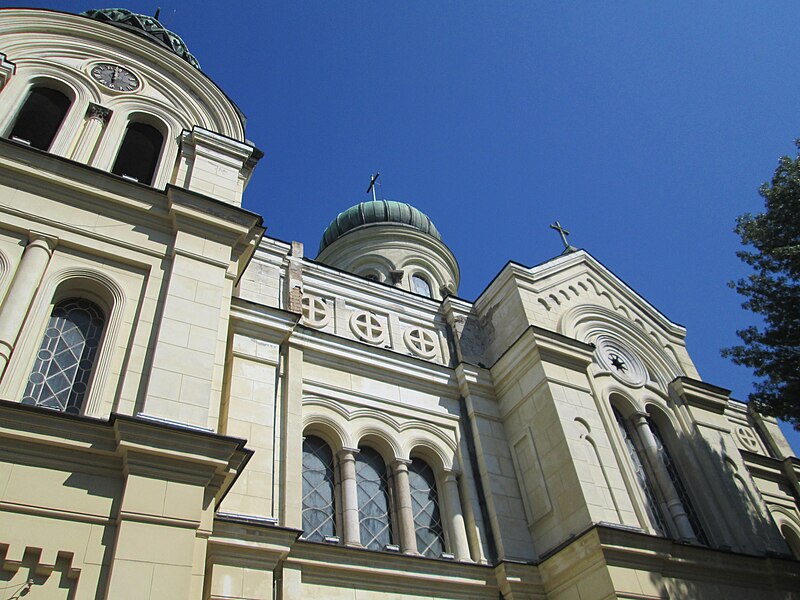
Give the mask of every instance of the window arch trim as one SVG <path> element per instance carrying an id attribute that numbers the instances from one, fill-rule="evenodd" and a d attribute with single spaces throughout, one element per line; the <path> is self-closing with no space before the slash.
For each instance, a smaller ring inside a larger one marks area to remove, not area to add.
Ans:
<path id="1" fill-rule="evenodd" d="M 105 273 L 80 267 L 67 267 L 56 271 L 50 276 L 46 275 L 39 292 L 33 300 L 29 314 L 31 318 L 18 339 L 7 376 L 4 380 L 3 390 L 11 396 L 21 398 L 29 375 L 33 368 L 36 353 L 39 348 L 53 308 L 59 302 L 68 297 L 81 297 L 96 303 L 106 314 L 106 323 L 99 347 L 90 386 L 80 414 L 90 416 L 102 416 L 110 413 L 117 398 L 111 391 L 105 393 L 118 338 L 122 329 L 127 300 L 121 286 Z M 13 386 L 10 390 L 6 385 Z"/>
<path id="2" fill-rule="evenodd" d="M 7 82 L 3 89 L 3 94 L 8 104 L 16 108 L 0 116 L 0 136 L 8 137 L 20 110 L 32 87 L 50 87 L 63 93 L 70 99 L 71 104 L 49 149 L 49 153 L 61 156 L 67 156 L 83 125 L 85 112 L 90 102 L 101 103 L 100 95 L 94 90 L 89 77 L 80 71 L 68 70 L 64 66 L 40 59 L 32 56 L 28 62 L 29 69 L 24 73 L 19 72 Z"/>
<path id="3" fill-rule="evenodd" d="M 112 163 L 109 169 L 112 173 L 128 178 L 133 178 L 140 183 L 150 186 L 155 186 L 163 166 L 167 143 L 167 137 L 164 133 L 169 130 L 162 121 L 135 113 L 130 114 L 118 142 Z M 147 144 L 152 143 L 152 149 L 155 150 L 152 162 L 147 164 L 147 173 L 143 173 L 138 170 L 144 166 L 136 159 L 142 155 L 142 148 L 136 149 L 131 157 L 131 147 L 143 142 Z M 123 158 L 128 161 L 134 161 L 134 167 L 118 166 L 118 162 Z M 159 136 L 159 140 L 153 139 L 153 133 Z"/>
<path id="4" fill-rule="evenodd" d="M 182 129 L 178 115 L 174 115 L 164 107 L 152 105 L 144 97 L 136 97 L 134 102 L 126 96 L 107 102 L 103 105 L 113 112 L 97 146 L 91 166 L 110 172 L 112 171 L 130 123 L 141 123 L 155 128 L 162 136 L 162 144 L 151 182 L 147 185 L 157 189 L 162 189 L 173 180 L 173 166 L 178 159 L 179 145 L 175 140 Z M 174 182 L 180 185 L 183 182 Z"/>

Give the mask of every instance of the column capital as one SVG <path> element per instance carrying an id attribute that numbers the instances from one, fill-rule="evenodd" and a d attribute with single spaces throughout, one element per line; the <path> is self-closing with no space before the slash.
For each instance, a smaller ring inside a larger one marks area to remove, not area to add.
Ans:
<path id="1" fill-rule="evenodd" d="M 408 466 L 412 463 L 412 459 L 396 458 L 392 461 L 391 466 L 396 470 L 403 470 L 408 471 Z"/>
<path id="2" fill-rule="evenodd" d="M 459 477 L 462 473 L 460 469 L 456 468 L 445 468 L 443 470 L 444 478 L 444 482 L 453 481 L 457 482 Z"/>
<path id="3" fill-rule="evenodd" d="M 59 239 L 58 237 L 31 230 L 28 235 L 28 246 L 38 246 L 50 253 L 54 250 L 58 243 Z"/>
<path id="4" fill-rule="evenodd" d="M 357 448 L 353 448 L 343 447 L 336 453 L 340 460 L 355 460 L 355 455 L 361 451 Z"/>
<path id="5" fill-rule="evenodd" d="M 108 108 L 98 104 L 90 102 L 86 112 L 86 117 L 89 119 L 95 119 L 104 124 L 108 123 L 109 120 L 113 111 Z"/>

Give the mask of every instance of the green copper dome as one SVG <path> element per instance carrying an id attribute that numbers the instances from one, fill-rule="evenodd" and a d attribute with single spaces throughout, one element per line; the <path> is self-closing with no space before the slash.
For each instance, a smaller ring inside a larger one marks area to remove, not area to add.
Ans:
<path id="1" fill-rule="evenodd" d="M 160 44 L 188 62 L 199 70 L 200 66 L 196 59 L 188 50 L 187 46 L 179 36 L 167 29 L 154 17 L 135 13 L 129 10 L 120 8 L 108 8 L 106 9 L 95 9 L 84 11 L 81 15 L 122 28 Z"/>
<path id="2" fill-rule="evenodd" d="M 441 236 L 430 218 L 417 209 L 406 203 L 388 200 L 364 202 L 353 206 L 342 212 L 332 221 L 323 234 L 319 249 L 320 253 L 329 245 L 350 231 L 365 225 L 388 223 L 399 224 L 409 226 L 432 236 L 441 241 Z"/>

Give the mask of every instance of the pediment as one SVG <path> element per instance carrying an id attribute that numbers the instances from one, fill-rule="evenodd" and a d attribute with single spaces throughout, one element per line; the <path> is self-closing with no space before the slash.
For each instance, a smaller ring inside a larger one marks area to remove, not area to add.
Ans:
<path id="1" fill-rule="evenodd" d="M 546 328 L 582 342 L 600 345 L 613 341 L 612 345 L 629 348 L 631 356 L 641 355 L 648 377 L 643 374 L 642 381 L 657 381 L 665 386 L 672 378 L 682 375 L 696 376 L 696 371 L 685 349 L 685 328 L 669 319 L 617 276 L 584 250 L 578 250 L 533 267 L 509 263 L 476 303 L 488 306 L 504 303 L 503 298 L 518 297 L 525 314 L 527 323 Z"/>

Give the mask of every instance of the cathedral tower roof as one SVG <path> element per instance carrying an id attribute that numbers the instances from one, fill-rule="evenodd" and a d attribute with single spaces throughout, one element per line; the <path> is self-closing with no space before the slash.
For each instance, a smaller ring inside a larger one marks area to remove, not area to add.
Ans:
<path id="1" fill-rule="evenodd" d="M 329 245 L 352 230 L 366 225 L 379 224 L 398 224 L 412 227 L 441 241 L 441 235 L 429 217 L 414 207 L 406 203 L 390 200 L 379 200 L 359 203 L 340 213 L 329 225 L 323 234 L 319 249 L 320 253 Z"/>
<path id="2" fill-rule="evenodd" d="M 104 9 L 93 9 L 85 11 L 80 15 L 120 27 L 146 38 L 165 47 L 188 62 L 193 66 L 200 70 L 199 62 L 189 51 L 184 41 L 178 35 L 164 27 L 155 17 L 136 13 L 122 8 L 108 8 Z"/>

